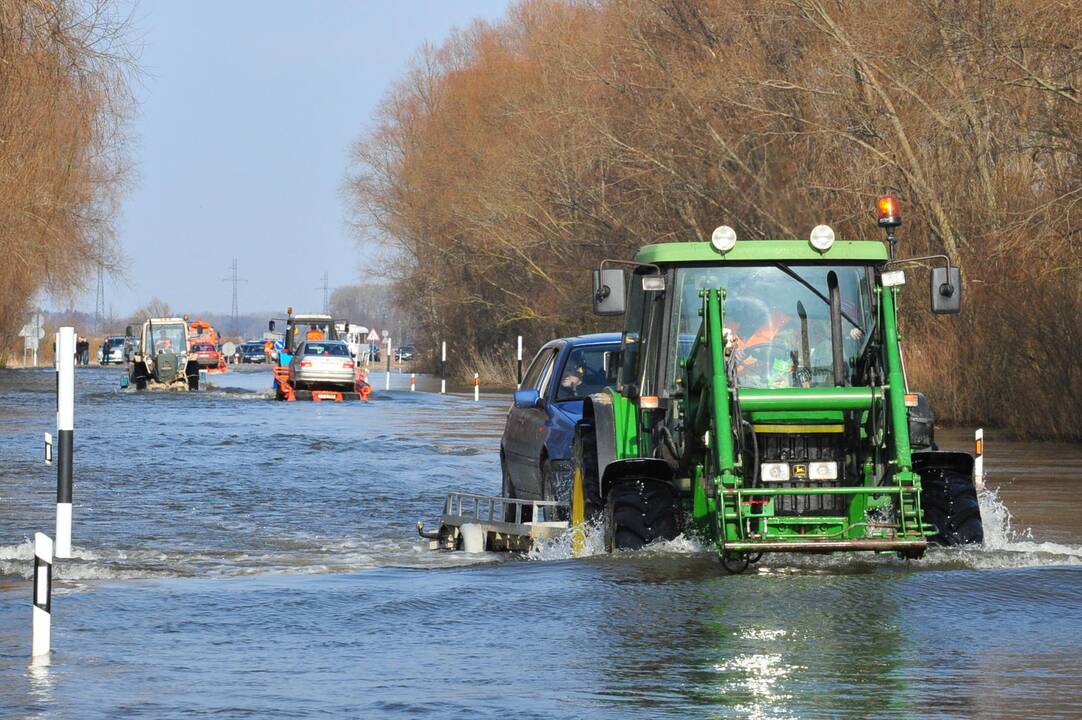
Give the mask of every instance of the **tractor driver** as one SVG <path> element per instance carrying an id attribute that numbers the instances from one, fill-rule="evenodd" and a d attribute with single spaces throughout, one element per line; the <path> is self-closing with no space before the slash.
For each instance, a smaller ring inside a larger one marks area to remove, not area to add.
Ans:
<path id="1" fill-rule="evenodd" d="M 776 387 L 787 387 L 792 384 L 793 370 L 792 352 L 799 347 L 799 325 L 796 318 L 776 304 L 790 293 L 771 279 L 754 276 L 736 288 L 732 295 L 725 303 L 724 328 L 730 332 L 737 373 L 743 384 Z"/>

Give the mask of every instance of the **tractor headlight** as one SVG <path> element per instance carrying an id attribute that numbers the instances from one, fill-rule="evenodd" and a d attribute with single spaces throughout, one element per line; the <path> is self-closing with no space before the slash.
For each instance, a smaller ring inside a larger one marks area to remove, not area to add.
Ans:
<path id="1" fill-rule="evenodd" d="M 736 243 L 737 237 L 735 231 L 730 226 L 723 225 L 714 230 L 711 237 L 711 243 L 714 248 L 722 254 L 726 253 L 734 248 Z"/>
<path id="2" fill-rule="evenodd" d="M 815 481 L 836 480 L 838 476 L 838 470 L 836 461 L 830 461 L 826 462 L 812 462 L 808 464 L 808 472 L 809 480 Z"/>
<path id="3" fill-rule="evenodd" d="M 835 239 L 834 231 L 827 225 L 817 225 L 812 231 L 810 237 L 810 242 L 813 248 L 820 252 L 825 252 L 831 248 Z"/>
<path id="4" fill-rule="evenodd" d="M 790 478 L 790 469 L 788 463 L 762 463 L 760 470 L 760 477 L 763 482 L 787 482 Z"/>

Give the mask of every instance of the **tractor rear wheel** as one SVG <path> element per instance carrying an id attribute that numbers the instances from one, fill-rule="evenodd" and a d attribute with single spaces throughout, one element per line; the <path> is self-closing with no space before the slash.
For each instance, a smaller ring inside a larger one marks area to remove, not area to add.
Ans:
<path id="1" fill-rule="evenodd" d="M 606 505 L 605 528 L 606 548 L 611 552 L 618 549 L 638 549 L 656 540 L 674 539 L 680 532 L 680 522 L 679 499 L 675 489 L 668 483 L 647 478 L 626 480 L 610 488 Z"/>
<path id="2" fill-rule="evenodd" d="M 922 485 L 921 500 L 924 519 L 935 526 L 939 532 L 930 540 L 942 545 L 963 545 L 983 542 L 983 528 L 978 500 L 972 477 L 949 468 L 930 468 L 921 472 Z"/>

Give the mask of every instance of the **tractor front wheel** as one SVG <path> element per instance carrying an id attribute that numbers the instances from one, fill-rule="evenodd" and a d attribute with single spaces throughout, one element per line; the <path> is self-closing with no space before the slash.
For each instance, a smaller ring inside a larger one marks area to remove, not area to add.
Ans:
<path id="1" fill-rule="evenodd" d="M 611 552 L 618 549 L 638 549 L 656 540 L 667 540 L 675 538 L 680 532 L 679 498 L 675 489 L 670 483 L 644 478 L 624 481 L 611 488 L 607 499 L 605 517 L 605 547 Z"/>
<path id="2" fill-rule="evenodd" d="M 930 468 L 921 472 L 922 486 L 921 501 L 924 519 L 935 526 L 939 532 L 930 540 L 942 545 L 954 545 L 977 544 L 983 542 L 983 528 L 978 499 L 972 477 L 949 468 Z"/>

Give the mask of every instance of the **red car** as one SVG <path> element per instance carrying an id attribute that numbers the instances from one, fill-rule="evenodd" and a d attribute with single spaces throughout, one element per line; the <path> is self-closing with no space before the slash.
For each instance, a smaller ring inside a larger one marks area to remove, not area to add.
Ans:
<path id="1" fill-rule="evenodd" d="M 220 359 L 219 353 L 215 345 L 208 343 L 197 343 L 191 347 L 191 353 L 197 364 L 201 367 L 218 367 Z"/>

